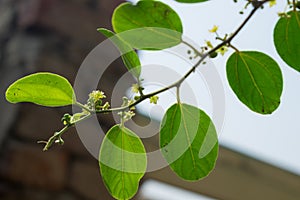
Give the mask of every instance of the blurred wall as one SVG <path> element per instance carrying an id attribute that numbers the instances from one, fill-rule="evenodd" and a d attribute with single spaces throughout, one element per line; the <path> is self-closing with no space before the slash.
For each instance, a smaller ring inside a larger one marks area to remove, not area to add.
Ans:
<path id="1" fill-rule="evenodd" d="M 72 84 L 78 68 L 85 57 L 92 49 L 104 39 L 95 29 L 99 27 L 111 28 L 110 21 L 113 9 L 122 1 L 116 0 L 0 0 L 0 100 L 0 200 L 7 200 L 19 199 L 28 200 L 36 200 L 53 199 L 60 200 L 95 199 L 111 199 L 103 185 L 97 162 L 84 148 L 74 129 L 64 135 L 65 145 L 61 147 L 55 146 L 47 152 L 42 152 L 43 145 L 37 144 L 37 140 L 46 140 L 56 131 L 62 128 L 60 120 L 63 114 L 71 111 L 69 107 L 57 108 L 46 108 L 26 103 L 19 105 L 13 105 L 6 102 L 4 95 L 6 88 L 17 79 L 25 75 L 39 71 L 48 71 L 65 76 Z M 124 72 L 125 68 L 117 66 L 122 63 L 117 60 L 107 71 L 110 76 L 101 80 L 102 90 L 106 91 L 109 99 L 111 88 L 118 79 Z M 105 127 L 110 127 L 111 116 L 107 116 L 102 121 Z"/>

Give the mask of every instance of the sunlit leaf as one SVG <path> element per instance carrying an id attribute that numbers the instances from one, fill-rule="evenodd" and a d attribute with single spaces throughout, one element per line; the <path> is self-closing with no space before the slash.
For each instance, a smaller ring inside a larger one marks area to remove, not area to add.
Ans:
<path id="1" fill-rule="evenodd" d="M 274 41 L 276 49 L 281 58 L 291 67 L 300 72 L 300 17 L 300 12 L 296 12 L 292 11 L 287 14 L 291 17 L 281 17 L 277 23 L 274 30 Z"/>
<path id="2" fill-rule="evenodd" d="M 180 177 L 186 180 L 195 181 L 205 177 L 212 171 L 215 165 L 218 153 L 218 143 L 216 131 L 212 122 L 208 116 L 201 110 L 193 106 L 185 104 L 173 104 L 167 111 L 163 119 L 160 130 L 160 145 L 161 151 L 164 157 L 170 165 L 171 169 Z M 210 142 L 205 142 L 209 137 Z M 205 156 L 201 151 L 205 150 Z"/>
<path id="3" fill-rule="evenodd" d="M 139 58 L 137 54 L 126 42 L 121 39 L 111 31 L 107 29 L 101 28 L 99 28 L 98 31 L 100 32 L 108 38 L 110 38 L 112 41 L 118 48 L 120 50 L 122 59 L 124 63 L 127 68 L 134 76 L 138 78 L 140 76 L 141 70 L 141 64 Z"/>
<path id="4" fill-rule="evenodd" d="M 181 43 L 182 30 L 182 26 L 180 18 L 177 14 L 172 8 L 165 4 L 161 2 L 157 1 L 141 0 L 135 5 L 128 2 L 122 4 L 115 9 L 112 19 L 113 28 L 116 33 L 123 33 L 118 35 L 133 47 L 139 49 L 158 50 L 168 48 L 176 45 Z"/>
<path id="5" fill-rule="evenodd" d="M 100 151 L 99 159 L 100 171 L 105 185 L 112 196 L 117 199 L 124 200 L 131 199 L 136 193 L 138 189 L 140 179 L 142 178 L 146 170 L 147 161 L 146 154 L 144 147 L 141 141 L 137 135 L 128 129 L 120 125 L 116 125 L 109 130 L 104 139 Z"/>
<path id="6" fill-rule="evenodd" d="M 283 87 L 282 74 L 280 69 L 277 63 L 271 58 L 265 54 L 260 52 L 250 51 L 245 51 L 241 52 L 236 52 L 231 55 L 227 62 L 227 78 L 231 87 L 241 102 L 243 102 L 247 107 L 256 112 L 263 114 L 269 114 L 276 110 L 280 103 L 280 99 L 282 92 Z"/>
<path id="7" fill-rule="evenodd" d="M 37 73 L 29 75 L 19 79 L 9 86 L 6 92 L 6 98 L 9 102 L 13 103 L 24 102 L 29 102 L 44 106 L 50 106 L 50 107 L 71 105 L 76 101 L 73 89 L 71 85 L 68 80 L 63 77 L 56 74 L 45 72 Z"/>

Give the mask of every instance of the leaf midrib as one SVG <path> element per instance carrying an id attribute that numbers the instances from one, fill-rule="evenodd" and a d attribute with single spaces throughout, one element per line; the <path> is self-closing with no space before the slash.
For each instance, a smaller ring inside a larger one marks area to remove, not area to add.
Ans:
<path id="1" fill-rule="evenodd" d="M 242 60 L 248 72 L 254 86 L 257 90 L 263 102 L 263 105 L 265 105 L 265 99 L 262 92 L 261 91 L 256 82 L 253 76 L 252 72 L 249 67 L 247 63 L 241 54 L 240 57 Z"/>
<path id="2" fill-rule="evenodd" d="M 271 78 L 272 76 L 272 80 L 275 86 L 277 85 L 276 82 L 275 77 L 274 79 L 274 74 L 270 72 L 270 70 L 264 65 L 266 64 L 264 64 L 258 60 L 254 59 L 254 57 L 249 56 L 246 54 L 243 56 L 247 57 L 257 63 L 259 63 L 260 66 L 264 68 L 263 69 L 270 75 Z M 280 91 L 276 91 L 278 92 L 278 95 L 280 95 Z"/>
<path id="3" fill-rule="evenodd" d="M 180 109 L 182 114 L 183 124 L 184 124 L 184 128 L 186 135 L 187 141 L 189 146 L 189 150 L 191 155 L 193 164 L 193 168 L 196 169 L 196 163 L 192 148 L 192 146 L 188 132 L 188 131 L 184 116 L 183 108 L 181 104 L 179 104 Z"/>

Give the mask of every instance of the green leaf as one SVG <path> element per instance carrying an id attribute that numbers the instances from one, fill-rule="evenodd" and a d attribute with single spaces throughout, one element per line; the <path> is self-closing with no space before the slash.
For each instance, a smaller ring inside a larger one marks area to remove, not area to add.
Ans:
<path id="1" fill-rule="evenodd" d="M 50 107 L 71 105 L 76 101 L 74 92 L 72 87 L 68 80 L 63 77 L 56 74 L 45 72 L 40 72 L 42 73 L 37 73 L 29 75 L 19 79 L 9 86 L 6 92 L 6 98 L 8 102 L 14 103 L 25 102 L 29 102 L 44 106 L 50 106 Z"/>
<path id="2" fill-rule="evenodd" d="M 161 152 L 173 171 L 180 177 L 186 180 L 195 181 L 205 177 L 212 171 L 215 165 L 218 153 L 218 141 L 216 131 L 212 122 L 208 116 L 201 110 L 190 105 L 184 104 L 173 104 L 167 111 L 163 119 L 160 129 L 160 144 Z M 203 154 L 203 149 L 207 153 Z M 207 142 L 209 137 L 210 142 Z"/>
<path id="3" fill-rule="evenodd" d="M 281 17 L 277 23 L 274 30 L 274 41 L 276 49 L 281 58 L 291 67 L 300 72 L 300 59 L 299 61 L 300 55 L 300 12 L 296 12 L 292 11 L 287 14 L 291 17 L 289 18 L 285 17 Z"/>
<path id="4" fill-rule="evenodd" d="M 116 35 L 111 31 L 107 29 L 103 28 L 99 28 L 98 31 L 108 38 L 110 38 L 113 43 L 117 46 L 121 53 L 121 56 L 124 63 L 127 68 L 135 77 L 139 78 L 141 71 L 141 64 L 138 56 L 136 52 L 124 41 Z"/>
<path id="5" fill-rule="evenodd" d="M 175 1 L 183 3 L 197 3 L 209 1 L 207 0 L 175 0 Z"/>
<path id="6" fill-rule="evenodd" d="M 146 170 L 147 161 L 146 154 L 144 147 L 141 141 L 137 135 L 128 129 L 120 125 L 116 125 L 109 130 L 104 139 L 100 151 L 99 160 L 100 170 L 103 180 L 108 190 L 113 197 L 120 200 L 131 199 L 136 193 L 138 189 L 140 179 L 142 178 Z"/>
<path id="7" fill-rule="evenodd" d="M 241 52 L 236 52 L 231 55 L 227 62 L 227 78 L 231 87 L 241 102 L 242 102 L 252 110 L 259 113 L 264 114 L 270 114 L 279 107 L 283 86 L 282 74 L 278 65 L 272 58 L 267 55 L 260 52 L 250 51 L 245 51 Z"/>
<path id="8" fill-rule="evenodd" d="M 181 42 L 182 30 L 182 26 L 181 21 L 179 17 L 175 11 L 170 7 L 162 2 L 156 1 L 141 0 L 135 5 L 128 2 L 122 4 L 116 8 L 113 14 L 112 21 L 113 28 L 116 33 L 123 33 L 118 35 L 133 47 L 137 49 L 159 50 L 171 47 L 177 45 Z"/>

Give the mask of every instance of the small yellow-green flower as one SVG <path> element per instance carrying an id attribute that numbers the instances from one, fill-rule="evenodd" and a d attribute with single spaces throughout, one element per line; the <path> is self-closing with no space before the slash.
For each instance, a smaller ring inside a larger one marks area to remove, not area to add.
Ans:
<path id="1" fill-rule="evenodd" d="M 107 102 L 102 106 L 102 110 L 106 110 L 109 109 L 110 105 L 109 102 Z"/>
<path id="2" fill-rule="evenodd" d="M 131 111 L 122 111 L 117 113 L 121 118 L 121 123 L 123 124 L 127 121 L 129 121 L 134 115 L 135 117 L 135 113 L 134 112 L 130 110 Z"/>
<path id="3" fill-rule="evenodd" d="M 135 113 L 134 112 L 130 110 L 131 111 L 128 111 L 124 112 L 124 121 L 128 121 L 129 120 L 134 116 L 135 116 Z"/>
<path id="4" fill-rule="evenodd" d="M 276 5 L 276 0 L 270 0 L 269 2 L 269 6 L 272 7 L 272 6 Z"/>
<path id="5" fill-rule="evenodd" d="M 158 96 L 153 96 L 151 97 L 150 98 L 150 103 L 157 104 L 157 102 L 159 98 Z"/>
<path id="6" fill-rule="evenodd" d="M 210 48 L 213 48 L 213 46 L 211 42 L 209 41 L 205 41 L 207 46 Z"/>
<path id="7" fill-rule="evenodd" d="M 104 93 L 104 92 L 98 90 L 94 90 L 96 91 L 92 91 L 89 95 L 89 98 L 94 99 L 96 101 L 100 99 L 106 98 L 105 94 Z"/>
<path id="8" fill-rule="evenodd" d="M 228 47 L 224 46 L 220 47 L 217 51 L 216 49 L 216 52 L 221 54 L 222 56 L 228 51 Z"/>
<path id="9" fill-rule="evenodd" d="M 139 93 L 139 85 L 137 84 L 133 84 L 131 88 L 132 92 L 137 93 Z"/>
<path id="10" fill-rule="evenodd" d="M 208 32 L 215 33 L 218 31 L 218 26 L 214 25 L 212 29 L 208 30 L 210 31 Z"/>

